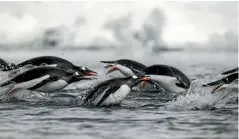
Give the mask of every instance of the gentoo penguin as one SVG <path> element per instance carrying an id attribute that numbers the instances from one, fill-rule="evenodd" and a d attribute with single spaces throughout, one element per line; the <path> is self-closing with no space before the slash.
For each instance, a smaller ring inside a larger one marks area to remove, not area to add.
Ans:
<path id="1" fill-rule="evenodd" d="M 211 93 L 213 94 L 214 93 L 218 91 L 226 89 L 229 85 L 231 83 L 237 80 L 238 80 L 238 68 L 237 68 L 230 70 L 222 73 L 222 75 L 226 75 L 228 76 L 224 77 L 223 78 L 216 81 L 211 82 L 204 85 L 203 85 L 204 87 L 209 86 L 213 86 L 217 85 L 216 86 L 212 91 Z"/>
<path id="2" fill-rule="evenodd" d="M 138 77 L 134 75 L 132 76 L 121 78 L 116 78 L 104 81 L 98 84 L 88 91 L 87 94 L 86 99 L 85 97 L 84 102 L 89 102 L 97 106 L 103 106 L 116 105 L 121 103 L 126 97 L 130 92 L 133 87 L 140 83 L 140 81 Z"/>
<path id="3" fill-rule="evenodd" d="M 77 66 L 66 60 L 62 58 L 53 56 L 39 56 L 41 57 L 36 57 L 28 60 L 16 65 L 15 68 L 16 69 L 18 69 L 23 67 L 27 67 L 27 69 L 34 68 L 32 67 L 39 66 L 51 66 L 61 68 L 70 72 L 72 71 L 79 72 L 84 74 L 97 75 L 97 73 L 96 72 L 91 70 L 86 67 L 82 66 Z"/>
<path id="4" fill-rule="evenodd" d="M 171 66 L 165 65 L 154 65 L 147 67 L 144 74 L 146 75 L 142 76 L 141 77 L 141 88 L 143 88 L 144 87 L 146 82 L 153 83 L 157 85 L 162 87 L 165 91 L 175 93 L 177 93 L 186 92 L 188 88 L 189 90 L 190 85 L 190 81 L 189 79 L 183 72 L 176 68 Z"/>
<path id="5" fill-rule="evenodd" d="M 82 80 L 86 80 L 93 79 L 85 74 L 80 74 L 77 72 L 70 72 L 60 68 L 54 67 L 37 67 L 32 69 L 31 69 L 24 72 L 18 75 L 12 79 L 6 82 L 1 84 L 0 87 L 10 86 L 11 84 L 10 90 L 5 94 L 9 95 L 14 93 L 19 90 L 24 89 L 38 91 L 47 93 L 57 91 L 62 89 L 68 85 L 68 84 Z"/>
<path id="6" fill-rule="evenodd" d="M 109 71 L 105 74 L 108 74 L 112 72 L 117 70 L 125 76 L 126 76 L 126 77 L 135 75 L 138 76 L 142 75 L 144 71 L 146 68 L 146 66 L 138 62 L 132 60 L 126 59 L 119 59 L 121 60 L 111 61 L 101 61 L 101 63 L 109 64 L 105 66 L 105 68 L 109 68 Z"/>

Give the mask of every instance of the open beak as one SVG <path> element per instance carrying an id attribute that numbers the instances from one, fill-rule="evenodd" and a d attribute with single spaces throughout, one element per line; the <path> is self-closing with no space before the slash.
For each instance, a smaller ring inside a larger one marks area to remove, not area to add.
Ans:
<path id="1" fill-rule="evenodd" d="M 145 87 L 148 81 L 149 83 L 150 80 L 151 79 L 146 76 L 144 76 L 140 78 L 141 83 L 140 84 L 140 89 L 141 91 L 144 87 L 145 89 Z"/>
<path id="2" fill-rule="evenodd" d="M 109 64 L 105 66 L 103 67 L 105 68 L 110 68 L 116 64 Z"/>
<path id="3" fill-rule="evenodd" d="M 86 80 L 91 80 L 96 79 L 98 78 L 94 77 L 91 76 L 86 75 L 79 78 Z"/>
<path id="4" fill-rule="evenodd" d="M 108 68 L 110 68 L 108 72 L 107 71 L 106 75 L 114 71 L 118 70 L 118 68 L 114 65 L 108 65 Z"/>
<path id="5" fill-rule="evenodd" d="M 86 75 L 91 76 L 97 76 L 98 75 L 97 72 L 89 70 L 86 72 Z"/>

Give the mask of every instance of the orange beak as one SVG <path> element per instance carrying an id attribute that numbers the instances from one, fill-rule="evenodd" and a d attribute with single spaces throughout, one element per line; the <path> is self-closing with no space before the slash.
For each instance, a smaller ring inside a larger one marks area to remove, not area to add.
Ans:
<path id="1" fill-rule="evenodd" d="M 106 74 L 106 75 L 116 70 L 118 70 L 118 68 L 114 65 L 110 65 L 110 69 L 109 70 Z"/>
<path id="2" fill-rule="evenodd" d="M 87 75 L 85 76 L 79 77 L 82 79 L 87 80 L 91 80 L 96 79 L 96 77 L 88 76 Z"/>
<path id="3" fill-rule="evenodd" d="M 144 87 L 145 88 L 146 85 L 149 80 L 150 82 L 150 78 L 143 76 L 145 77 L 143 77 L 139 80 L 143 82 L 140 83 L 140 89 L 141 91 Z"/>
<path id="4" fill-rule="evenodd" d="M 86 73 L 86 75 L 93 76 L 97 76 L 97 73 L 92 71 L 90 71 Z"/>
<path id="5" fill-rule="evenodd" d="M 219 85 L 217 86 L 213 89 L 212 94 L 217 93 L 215 92 L 221 91 L 226 89 L 226 87 L 222 85 Z"/>

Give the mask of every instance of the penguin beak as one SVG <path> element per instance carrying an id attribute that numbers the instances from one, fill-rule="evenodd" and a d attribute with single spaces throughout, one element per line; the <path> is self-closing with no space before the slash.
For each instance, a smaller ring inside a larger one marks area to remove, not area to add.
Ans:
<path id="1" fill-rule="evenodd" d="M 91 76 L 86 75 L 79 78 L 86 80 L 91 80 L 96 79 L 98 78 L 94 77 Z"/>
<path id="2" fill-rule="evenodd" d="M 146 76 L 144 76 L 140 78 L 141 83 L 140 84 L 140 89 L 141 91 L 144 87 L 145 89 L 145 87 L 147 83 L 148 82 L 152 80 L 148 77 Z"/>
<path id="3" fill-rule="evenodd" d="M 100 61 L 100 62 L 108 65 L 104 66 L 104 68 L 107 68 L 105 69 L 109 68 L 109 70 L 106 74 L 106 75 L 116 70 L 118 70 L 118 68 L 116 66 L 115 61 Z"/>
<path id="4" fill-rule="evenodd" d="M 110 68 L 108 72 L 107 71 L 106 75 L 116 70 L 118 70 L 118 68 L 114 65 L 108 65 L 109 69 Z"/>
<path id="5" fill-rule="evenodd" d="M 89 70 L 87 72 L 86 70 L 86 75 L 93 76 L 97 76 L 98 75 L 97 72 Z"/>
<path id="6" fill-rule="evenodd" d="M 115 65 L 113 64 L 109 64 L 103 67 L 106 68 L 110 68 Z"/>
<path id="7" fill-rule="evenodd" d="M 217 92 L 218 91 L 222 91 L 226 89 L 227 87 L 227 85 L 225 84 L 221 84 L 217 86 L 216 86 L 211 93 L 213 94 Z"/>

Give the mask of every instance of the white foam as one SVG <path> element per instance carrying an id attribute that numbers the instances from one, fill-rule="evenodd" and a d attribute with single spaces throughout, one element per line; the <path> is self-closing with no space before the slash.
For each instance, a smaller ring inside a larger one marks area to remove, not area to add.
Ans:
<path id="1" fill-rule="evenodd" d="M 238 96 L 238 91 L 232 90 L 235 86 L 235 83 L 237 88 L 237 82 L 232 83 L 226 90 L 214 93 L 215 94 L 211 94 L 213 87 L 201 87 L 202 84 L 204 84 L 205 80 L 199 79 L 192 82 L 192 84 L 186 95 L 182 95 L 178 96 L 176 100 L 171 101 L 165 104 L 165 106 L 159 109 L 176 110 L 183 110 L 202 109 L 209 109 L 214 107 L 217 108 L 223 107 L 228 103 L 235 103 Z"/>

